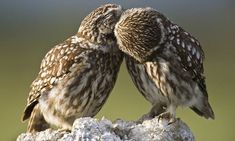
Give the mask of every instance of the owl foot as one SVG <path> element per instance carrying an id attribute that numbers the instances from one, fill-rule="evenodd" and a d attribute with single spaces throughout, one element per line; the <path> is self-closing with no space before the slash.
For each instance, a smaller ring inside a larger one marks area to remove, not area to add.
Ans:
<path id="1" fill-rule="evenodd" d="M 165 112 L 166 109 L 164 104 L 157 104 L 153 106 L 149 113 L 145 114 L 139 119 L 135 122 L 137 123 L 141 123 L 146 120 L 150 120 L 154 118 L 164 112 Z"/>
<path id="2" fill-rule="evenodd" d="M 161 120 L 166 120 L 168 125 L 169 125 L 177 121 L 177 120 L 174 115 L 169 112 L 165 112 L 161 114 L 158 116 L 158 122 L 163 121 Z"/>
<path id="3" fill-rule="evenodd" d="M 70 133 L 72 131 L 69 129 L 62 128 L 57 130 L 59 131 L 57 132 L 65 132 Z"/>

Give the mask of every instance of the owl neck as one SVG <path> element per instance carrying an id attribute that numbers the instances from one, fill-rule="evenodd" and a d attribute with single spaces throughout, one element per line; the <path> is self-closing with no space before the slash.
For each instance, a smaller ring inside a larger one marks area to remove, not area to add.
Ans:
<path id="1" fill-rule="evenodd" d="M 98 33 L 96 32 L 92 33 L 82 32 L 78 32 L 77 35 L 79 38 L 83 38 L 88 41 L 94 44 L 103 45 L 110 45 L 115 43 L 116 41 L 116 39 L 113 33 L 107 34 Z"/>
<path id="2" fill-rule="evenodd" d="M 79 31 L 76 35 L 76 38 L 77 42 L 81 43 L 85 46 L 82 46 L 82 48 L 92 49 L 96 50 L 100 50 L 104 52 L 115 52 L 119 51 L 117 45 L 115 41 L 112 37 L 109 38 L 105 37 L 107 38 L 106 42 L 102 41 L 98 41 L 93 38 L 89 38 L 91 37 L 85 35 L 80 32 Z"/>

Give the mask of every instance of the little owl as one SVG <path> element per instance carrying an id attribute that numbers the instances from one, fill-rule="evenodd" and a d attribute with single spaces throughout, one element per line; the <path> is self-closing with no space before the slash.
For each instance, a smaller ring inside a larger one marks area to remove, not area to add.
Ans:
<path id="1" fill-rule="evenodd" d="M 35 132 L 44 130 L 50 127 L 48 125 L 54 125 L 61 128 L 64 130 L 70 130 L 75 119 L 81 117 L 92 117 L 97 114 L 105 102 L 114 86 L 123 58 L 122 52 L 118 49 L 113 31 L 116 23 L 119 19 L 122 12 L 122 9 L 120 5 L 110 4 L 106 4 L 94 10 L 82 21 L 77 34 L 69 38 L 62 43 L 57 45 L 48 52 L 42 61 L 39 73 L 37 77 L 32 83 L 31 88 L 27 101 L 27 105 L 24 112 L 23 120 L 29 119 L 28 128 L 28 132 Z"/>
<path id="2" fill-rule="evenodd" d="M 172 22 L 165 16 L 154 9 L 147 7 L 149 8 L 134 8 L 125 11 L 116 25 L 114 30 L 120 50 L 122 50 L 125 54 L 126 65 L 129 73 L 135 85 L 143 96 L 149 101 L 150 101 L 153 106 L 149 114 L 145 115 L 145 117 L 151 118 L 158 115 L 161 117 L 168 117 L 170 120 L 175 118 L 175 111 L 178 106 L 184 106 L 189 107 L 199 115 L 208 118 L 214 119 L 214 113 L 208 101 L 208 96 L 206 88 L 203 66 L 204 54 L 199 42 L 190 34 L 180 27 Z"/>

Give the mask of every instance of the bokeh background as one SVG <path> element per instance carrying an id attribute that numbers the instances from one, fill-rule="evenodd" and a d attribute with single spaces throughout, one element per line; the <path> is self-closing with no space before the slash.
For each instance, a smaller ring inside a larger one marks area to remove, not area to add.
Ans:
<path id="1" fill-rule="evenodd" d="M 205 68 L 206 79 L 209 95 L 209 99 L 215 113 L 216 117 L 215 121 L 205 119 L 198 116 L 188 108 L 178 108 L 177 115 L 179 117 L 189 125 L 198 141 L 211 141 L 234 140 L 235 136 L 234 122 L 235 120 L 235 82 L 235 62 L 235 2 L 231 0 L 157 0 L 140 1 L 136 0 L 123 1 L 85 0 L 87 1 L 71 0 L 23 0 L 19 1 L 15 0 L 1 0 L 0 3 L 0 113 L 0 141 L 15 140 L 18 135 L 26 130 L 26 123 L 21 123 L 20 118 L 25 105 L 30 85 L 38 73 L 41 60 L 50 48 L 66 39 L 77 31 L 81 21 L 90 11 L 102 4 L 109 3 L 116 3 L 120 4 L 125 8 L 150 6 L 157 9 L 162 12 L 175 22 L 199 39 L 204 49 L 206 55 Z M 97 118 L 105 117 L 114 120 L 118 118 L 122 118 L 128 120 L 135 120 L 143 114 L 149 111 L 150 105 L 138 92 L 135 88 L 123 65 L 116 85 L 109 99 L 97 116 Z"/>

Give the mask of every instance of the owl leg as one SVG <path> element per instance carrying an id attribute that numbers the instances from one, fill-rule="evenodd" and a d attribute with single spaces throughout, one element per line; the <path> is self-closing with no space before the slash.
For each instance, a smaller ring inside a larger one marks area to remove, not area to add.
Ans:
<path id="1" fill-rule="evenodd" d="M 161 120 L 167 120 L 168 124 L 168 125 L 174 123 L 176 120 L 176 116 L 175 118 L 176 113 L 176 109 L 178 107 L 172 104 L 168 106 L 167 107 L 167 108 L 165 112 L 161 113 L 158 117 L 158 122 Z"/>
<path id="2" fill-rule="evenodd" d="M 68 123 L 67 121 L 63 123 L 60 129 L 57 130 L 60 132 L 66 132 L 70 133 L 72 129 L 72 125 L 74 120 L 73 121 Z"/>
<path id="3" fill-rule="evenodd" d="M 33 133 L 45 130 L 49 128 L 50 126 L 45 120 L 39 108 L 39 105 L 36 105 L 33 110 L 30 117 L 27 129 L 27 132 L 32 133 Z"/>
<path id="4" fill-rule="evenodd" d="M 166 108 L 165 109 L 165 104 L 164 104 L 160 102 L 159 102 L 155 104 L 154 104 L 150 111 L 146 114 L 144 114 L 141 118 L 137 120 L 137 123 L 141 123 L 145 120 L 149 120 L 154 118 L 154 117 L 159 115 L 164 112 L 165 112 Z"/>

